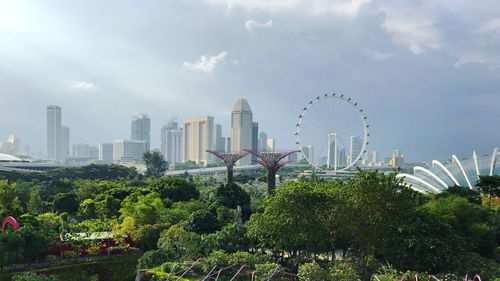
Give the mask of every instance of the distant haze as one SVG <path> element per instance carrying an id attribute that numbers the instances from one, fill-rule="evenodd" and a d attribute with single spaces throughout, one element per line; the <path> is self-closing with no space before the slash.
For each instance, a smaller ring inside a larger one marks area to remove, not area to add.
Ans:
<path id="1" fill-rule="evenodd" d="M 146 112 L 151 118 L 151 147 L 160 147 L 160 127 L 174 115 L 182 122 L 185 117 L 211 115 L 222 125 L 224 137 L 230 134 L 230 112 L 237 99 L 243 97 L 248 100 L 260 129 L 276 140 L 277 148 L 295 148 L 294 131 L 298 116 L 308 101 L 325 93 L 342 93 L 358 102 L 367 115 L 371 136 L 369 150 L 377 150 L 387 157 L 393 149 L 400 148 L 408 161 L 426 161 L 445 158 L 452 153 L 466 157 L 475 149 L 481 154 L 488 154 L 500 141 L 500 2 L 496 0 L 474 1 L 461 0 L 445 1 L 294 0 L 176 0 L 109 0 L 41 1 L 0 0 L 0 142 L 14 133 L 34 151 L 45 150 L 46 106 L 52 104 L 61 105 L 63 124 L 71 128 L 71 143 L 88 143 L 94 145 L 120 138 L 130 139 L 132 116 Z"/>

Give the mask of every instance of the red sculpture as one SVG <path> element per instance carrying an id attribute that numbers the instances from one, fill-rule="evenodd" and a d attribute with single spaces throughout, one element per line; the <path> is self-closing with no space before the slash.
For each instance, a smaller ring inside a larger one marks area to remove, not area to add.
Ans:
<path id="1" fill-rule="evenodd" d="M 19 228 L 19 226 L 17 222 L 12 216 L 8 216 L 3 220 L 1 230 L 2 232 L 6 230 L 7 229 L 7 225 L 11 225 L 13 231 L 17 231 Z"/>

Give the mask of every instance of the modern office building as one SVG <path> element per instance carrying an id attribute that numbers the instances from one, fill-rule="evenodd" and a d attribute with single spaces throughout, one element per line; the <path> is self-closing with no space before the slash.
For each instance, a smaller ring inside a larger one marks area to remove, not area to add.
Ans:
<path id="1" fill-rule="evenodd" d="M 160 149 L 166 160 L 169 164 L 175 167 L 175 165 L 183 161 L 182 157 L 183 145 L 183 129 L 178 127 L 178 122 L 174 119 L 173 119 L 161 128 L 161 147 Z"/>
<path id="2" fill-rule="evenodd" d="M 109 163 L 113 162 L 113 143 L 102 143 L 98 145 L 99 155 L 98 160 L 104 162 Z"/>
<path id="3" fill-rule="evenodd" d="M 210 150 L 215 150 L 215 133 L 214 118 L 210 116 L 205 116 L 203 117 L 189 118 L 185 120 L 184 125 L 184 161 L 193 161 L 198 164 L 205 165 L 214 162 L 213 156 L 205 151 Z"/>
<path id="4" fill-rule="evenodd" d="M 231 118 L 231 149 L 234 151 L 242 151 L 246 149 L 252 149 L 252 141 L 253 121 L 252 111 L 249 105 L 247 100 L 242 98 L 237 101 L 233 108 Z M 249 165 L 251 162 L 251 157 L 244 157 L 237 162 L 237 165 Z"/>
<path id="5" fill-rule="evenodd" d="M 351 136 L 350 139 L 350 147 L 349 154 L 347 160 L 347 164 L 350 165 L 353 163 L 361 152 L 362 146 L 362 139 L 356 136 Z"/>
<path id="6" fill-rule="evenodd" d="M 146 151 L 150 151 L 150 119 L 147 115 L 143 114 L 134 117 L 131 124 L 131 140 L 134 140 L 145 141 L 146 145 Z"/>
<path id="7" fill-rule="evenodd" d="M 259 133 L 258 146 L 258 150 L 261 151 L 266 151 L 267 149 L 267 139 L 268 137 L 266 133 L 265 132 L 261 132 Z"/>
<path id="8" fill-rule="evenodd" d="M 392 167 L 399 167 L 403 165 L 404 163 L 404 156 L 401 152 L 400 150 L 393 150 L 393 152 L 390 161 L 389 165 Z"/>
<path id="9" fill-rule="evenodd" d="M 143 162 L 143 156 L 146 151 L 146 141 L 140 140 L 129 140 L 119 139 L 114 141 L 113 146 L 113 162 L 120 163 L 139 163 Z"/>
<path id="10" fill-rule="evenodd" d="M 267 139 L 267 144 L 266 151 L 270 151 L 271 152 L 275 151 L 275 140 L 273 139 Z"/>
<path id="11" fill-rule="evenodd" d="M 345 167 L 347 164 L 347 153 L 345 148 L 343 148 L 338 151 L 338 165 L 342 167 Z"/>
<path id="12" fill-rule="evenodd" d="M 336 170 L 337 169 L 338 161 L 338 153 L 337 142 L 337 138 L 335 133 L 332 133 L 328 135 L 328 143 L 327 156 L 327 160 L 326 165 L 327 163 L 327 168 Z"/>
<path id="13" fill-rule="evenodd" d="M 258 143 L 259 137 L 259 127 L 258 122 L 253 122 L 252 125 L 252 150 L 257 151 L 259 142 Z M 257 156 L 253 154 L 251 156 L 251 163 L 256 163 L 257 161 Z"/>
<path id="14" fill-rule="evenodd" d="M 63 150 L 63 138 L 61 120 L 61 116 L 62 112 L 61 107 L 54 105 L 48 105 L 47 108 L 47 155 L 47 160 L 58 161 L 62 160 Z"/>
<path id="15" fill-rule="evenodd" d="M 90 147 L 88 144 L 82 143 L 77 143 L 72 145 L 72 156 L 75 157 L 90 157 Z"/>
<path id="16" fill-rule="evenodd" d="M 379 166 L 381 161 L 380 157 L 380 153 L 377 151 L 373 151 L 371 154 L 371 163 L 369 163 L 369 165 L 371 164 L 371 166 Z"/>
<path id="17" fill-rule="evenodd" d="M 226 140 L 226 152 L 232 152 L 231 143 L 231 137 L 227 137 Z"/>
<path id="18" fill-rule="evenodd" d="M 61 127 L 62 131 L 62 157 L 64 158 L 70 156 L 70 128 L 66 126 L 63 126 Z"/>
<path id="19" fill-rule="evenodd" d="M 218 124 L 216 124 L 215 127 L 215 136 L 216 144 L 215 144 L 217 152 L 218 151 L 225 151 L 225 144 L 226 140 L 222 135 L 222 125 Z"/>
<path id="20" fill-rule="evenodd" d="M 99 157 L 99 150 L 97 146 L 89 146 L 89 157 L 93 159 L 96 159 L 96 161 Z"/>
<path id="21" fill-rule="evenodd" d="M 314 150 L 314 146 L 310 145 L 308 145 L 304 147 L 303 146 L 302 151 L 303 157 L 311 163 L 315 163 Z"/>

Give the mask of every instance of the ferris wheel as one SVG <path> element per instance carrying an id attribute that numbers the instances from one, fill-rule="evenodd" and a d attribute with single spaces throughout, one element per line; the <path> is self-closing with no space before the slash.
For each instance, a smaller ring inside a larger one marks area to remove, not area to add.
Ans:
<path id="1" fill-rule="evenodd" d="M 359 108 L 357 103 L 350 98 L 340 95 L 334 93 L 316 97 L 305 106 L 296 125 L 296 131 L 297 143 L 302 153 L 303 158 L 313 167 L 320 170 L 325 170 L 343 171 L 355 166 L 366 153 L 366 148 L 370 134 L 368 132 L 369 126 L 366 122 L 367 118 L 364 114 L 363 109 Z"/>

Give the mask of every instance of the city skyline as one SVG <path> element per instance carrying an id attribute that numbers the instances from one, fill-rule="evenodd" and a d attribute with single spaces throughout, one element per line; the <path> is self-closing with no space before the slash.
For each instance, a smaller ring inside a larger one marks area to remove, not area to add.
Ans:
<path id="1" fill-rule="evenodd" d="M 0 14 L 10 15 L 0 22 L 0 59 L 5 62 L 0 67 L 0 95 L 3 109 L 0 115 L 0 140 L 13 133 L 22 140 L 21 149 L 27 145 L 35 152 L 45 149 L 44 106 L 54 103 L 64 108 L 64 122 L 71 130 L 71 141 L 95 145 L 130 136 L 130 116 L 145 111 L 151 118 L 151 147 L 160 147 L 160 127 L 174 114 L 181 120 L 189 116 L 211 115 L 223 126 L 223 136 L 229 136 L 231 107 L 237 98 L 246 97 L 252 105 L 253 114 L 259 122 L 259 129 L 276 139 L 278 148 L 296 148 L 293 136 L 295 123 L 302 107 L 310 100 L 324 93 L 344 93 L 357 101 L 367 114 L 372 136 L 368 150 L 377 150 L 384 156 L 399 147 L 411 162 L 445 159 L 453 153 L 466 156 L 474 149 L 485 155 L 500 142 L 500 132 L 490 127 L 499 119 L 500 57 L 496 51 L 500 47 L 498 20 L 499 3 L 490 1 L 481 5 L 464 2 L 455 6 L 427 1 L 416 3 L 384 3 L 365 1 L 344 6 L 328 5 L 326 1 L 314 0 L 316 9 L 302 9 L 303 0 L 288 3 L 272 0 L 267 2 L 236 1 L 230 6 L 228 1 L 149 1 L 140 6 L 125 2 L 119 10 L 115 4 L 92 1 L 68 3 L 21 1 L 2 7 Z M 126 24 L 132 21 L 138 23 L 132 27 Z M 203 20 L 203 33 L 198 27 Z"/>

